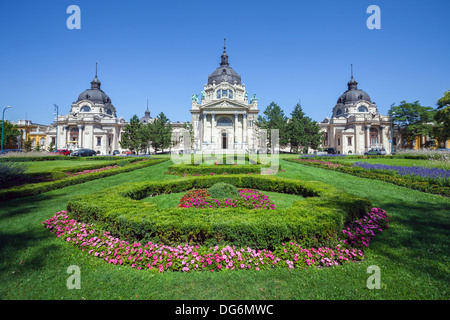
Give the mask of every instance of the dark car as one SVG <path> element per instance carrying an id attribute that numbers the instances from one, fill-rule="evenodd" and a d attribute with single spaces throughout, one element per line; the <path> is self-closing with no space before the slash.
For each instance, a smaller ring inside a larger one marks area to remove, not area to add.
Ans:
<path id="1" fill-rule="evenodd" d="M 0 154 L 14 153 L 17 152 L 23 152 L 23 150 L 21 149 L 4 149 L 0 151 Z"/>
<path id="2" fill-rule="evenodd" d="M 119 150 L 114 150 L 113 153 L 113 155 L 119 155 L 120 154 Z"/>
<path id="3" fill-rule="evenodd" d="M 325 147 L 324 152 L 327 152 L 327 154 L 338 154 L 338 152 L 336 148 L 326 148 Z"/>
<path id="4" fill-rule="evenodd" d="M 67 156 L 71 154 L 71 152 L 67 149 L 59 149 L 53 152 L 52 153 L 52 154 L 61 155 L 65 155 Z"/>
<path id="5" fill-rule="evenodd" d="M 384 148 L 371 148 L 371 149 L 365 152 L 364 155 L 386 155 L 386 152 Z"/>
<path id="6" fill-rule="evenodd" d="M 91 149 L 86 149 L 82 148 L 84 149 L 78 149 L 72 152 L 71 155 L 72 156 L 84 157 L 89 156 L 96 156 L 97 152 Z"/>

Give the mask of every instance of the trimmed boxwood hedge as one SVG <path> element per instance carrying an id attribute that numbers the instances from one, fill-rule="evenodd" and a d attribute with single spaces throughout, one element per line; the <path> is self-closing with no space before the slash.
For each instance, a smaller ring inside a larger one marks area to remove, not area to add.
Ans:
<path id="1" fill-rule="evenodd" d="M 280 178 L 271 176 L 243 175 L 228 175 L 224 176 L 200 177 L 167 181 L 131 183 L 108 189 L 98 193 L 73 198 L 68 202 L 67 209 L 70 216 L 79 221 L 93 223 L 109 232 L 113 235 L 128 240 L 149 241 L 173 245 L 183 243 L 203 245 L 213 245 L 230 244 L 238 246 L 249 246 L 255 248 L 272 248 L 283 242 L 291 240 L 306 246 L 330 246 L 336 244 L 338 235 L 345 223 L 353 221 L 370 211 L 371 204 L 369 200 L 345 192 L 333 186 L 319 182 Z M 249 188 L 268 191 L 303 195 L 306 199 L 296 202 L 288 209 L 266 210 L 251 210 L 240 208 L 218 208 L 192 209 L 184 208 L 162 209 L 155 205 L 139 200 L 154 195 L 182 192 L 194 188 L 208 188 L 219 182 L 225 182 L 240 188 Z"/>
<path id="2" fill-rule="evenodd" d="M 63 188 L 72 185 L 78 184 L 97 179 L 131 171 L 160 163 L 169 160 L 167 159 L 157 159 L 144 162 L 131 164 L 126 166 L 103 171 L 75 176 L 49 182 L 44 182 L 14 187 L 7 189 L 0 190 L 0 201 L 3 201 L 18 198 L 32 196 L 53 190 Z"/>

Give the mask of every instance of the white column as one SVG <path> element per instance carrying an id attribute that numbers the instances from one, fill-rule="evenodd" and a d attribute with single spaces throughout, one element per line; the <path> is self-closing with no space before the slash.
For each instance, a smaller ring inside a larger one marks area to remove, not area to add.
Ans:
<path id="1" fill-rule="evenodd" d="M 238 114 L 236 113 L 235 112 L 234 119 L 234 138 L 233 136 L 234 142 L 234 147 L 232 148 L 236 149 L 238 148 L 237 135 L 238 118 Z"/>
<path id="2" fill-rule="evenodd" d="M 77 126 L 79 131 L 78 142 L 78 146 L 81 148 L 83 148 L 83 141 L 84 143 L 83 139 L 84 140 L 82 136 L 83 134 L 82 127 L 83 126 L 79 125 Z"/>
<path id="3" fill-rule="evenodd" d="M 214 134 L 213 136 L 214 129 L 216 125 L 215 120 L 215 116 L 214 112 L 211 116 L 211 140 L 212 148 L 215 148 Z"/>
<path id="4" fill-rule="evenodd" d="M 247 128 L 247 114 L 243 114 L 242 119 L 243 119 L 242 140 L 242 147 L 243 149 L 247 148 L 248 137 Z"/>

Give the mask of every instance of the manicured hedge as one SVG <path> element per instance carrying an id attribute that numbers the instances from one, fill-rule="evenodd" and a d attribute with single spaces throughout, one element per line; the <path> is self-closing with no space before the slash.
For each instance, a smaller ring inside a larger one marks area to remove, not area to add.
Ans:
<path id="1" fill-rule="evenodd" d="M 368 179 L 374 179 L 417 190 L 419 191 L 441 195 L 448 197 L 450 196 L 450 188 L 423 181 L 418 181 L 408 178 L 408 176 L 400 176 L 393 172 L 384 172 L 369 170 L 359 167 L 354 167 L 350 165 L 344 165 L 336 167 L 332 167 L 315 162 L 297 161 L 297 159 L 291 159 L 285 158 L 284 160 L 325 169 L 337 171 Z"/>
<path id="2" fill-rule="evenodd" d="M 324 246 L 336 244 L 339 231 L 343 229 L 345 223 L 354 221 L 370 211 L 371 205 L 369 200 L 345 192 L 333 186 L 318 182 L 279 178 L 271 176 L 243 175 L 228 175 L 224 176 L 200 177 L 167 181 L 131 183 L 93 194 L 71 199 L 67 207 L 70 217 L 86 223 L 93 223 L 123 239 L 171 244 L 188 243 L 202 245 L 232 244 L 238 246 L 250 246 L 256 248 L 272 248 L 280 244 L 291 240 L 306 246 Z M 194 188 L 208 188 L 219 182 L 225 182 L 240 188 L 246 188 L 302 195 L 306 199 L 296 202 L 288 209 L 266 210 L 250 210 L 241 208 L 191 209 L 184 208 L 160 209 L 156 205 L 138 200 L 154 195 L 182 192 Z"/>
<path id="3" fill-rule="evenodd" d="M 261 172 L 261 168 L 264 167 L 268 168 L 271 166 L 257 164 L 249 165 L 210 165 L 212 166 L 204 165 L 190 165 L 181 164 L 177 165 L 173 165 L 168 167 L 168 172 L 171 173 L 175 172 L 179 174 L 211 174 L 209 173 L 220 174 L 224 173 L 233 174 L 240 174 L 253 173 L 257 174 Z M 278 166 L 278 170 L 281 170 L 281 166 Z"/>
<path id="4" fill-rule="evenodd" d="M 139 169 L 169 160 L 167 159 L 159 159 L 155 160 L 151 160 L 139 163 L 130 164 L 126 166 L 94 173 L 85 174 L 66 178 L 49 182 L 44 182 L 15 187 L 7 189 L 0 190 L 0 201 L 3 201 L 18 198 L 32 196 L 53 190 L 63 188 L 72 185 L 78 184 L 97 179 Z"/>
<path id="5" fill-rule="evenodd" d="M 71 156 L 57 155 L 51 156 L 40 156 L 18 157 L 0 157 L 0 162 L 12 161 L 15 162 L 23 162 L 46 161 L 59 160 L 76 161 L 81 161 L 104 160 L 114 160 L 118 158 L 119 157 L 109 156 L 103 156 L 81 157 Z"/>

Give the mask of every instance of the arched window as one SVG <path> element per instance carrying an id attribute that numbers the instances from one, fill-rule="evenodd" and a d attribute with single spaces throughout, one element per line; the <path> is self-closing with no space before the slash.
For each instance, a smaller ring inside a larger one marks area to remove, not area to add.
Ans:
<path id="1" fill-rule="evenodd" d="M 83 106 L 80 110 L 80 112 L 90 112 L 91 110 L 92 109 L 88 106 Z"/>
<path id="2" fill-rule="evenodd" d="M 219 89 L 218 91 L 217 89 L 216 95 L 217 99 L 226 98 L 232 99 L 233 97 L 233 90 L 229 89 Z"/>
<path id="3" fill-rule="evenodd" d="M 338 109 L 336 112 L 336 116 L 338 116 L 342 115 L 342 109 Z"/>
<path id="4" fill-rule="evenodd" d="M 368 112 L 368 110 L 365 106 L 361 106 L 358 108 L 358 112 Z"/>
<path id="5" fill-rule="evenodd" d="M 106 111 L 106 112 L 108 115 L 112 115 L 113 114 L 111 109 L 108 108 Z"/>
<path id="6" fill-rule="evenodd" d="M 217 126 L 233 126 L 233 122 L 228 118 L 222 117 L 224 118 L 220 118 L 217 122 Z"/>
<path id="7" fill-rule="evenodd" d="M 40 146 L 45 146 L 45 139 L 43 136 L 40 140 Z"/>

